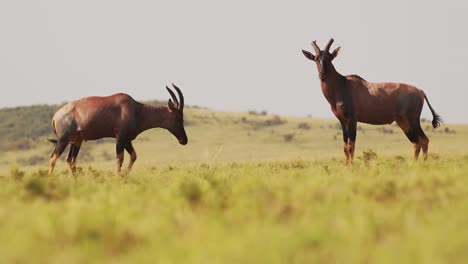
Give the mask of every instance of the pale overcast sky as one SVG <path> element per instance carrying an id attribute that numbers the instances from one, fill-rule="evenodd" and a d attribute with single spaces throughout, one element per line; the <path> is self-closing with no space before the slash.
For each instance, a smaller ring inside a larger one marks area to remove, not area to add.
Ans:
<path id="1" fill-rule="evenodd" d="M 335 39 L 334 47 L 341 46 L 342 50 L 334 65 L 341 74 L 357 74 L 369 81 L 382 81 L 403 82 L 415 85 L 425 91 L 434 107 L 448 123 L 468 123 L 468 88 L 464 81 L 468 73 L 467 1 L 403 0 L 381 1 L 370 0 L 352 1 L 290 1 L 256 0 L 219 1 L 199 0 L 195 1 L 85 0 L 75 1 L 53 0 L 0 0 L 0 107 L 46 103 L 58 103 L 92 95 L 108 95 L 118 92 L 125 92 L 140 100 L 169 98 L 164 86 L 173 82 L 181 87 L 189 104 L 230 111 L 265 110 L 273 113 L 300 116 L 333 117 L 328 104 L 321 93 L 315 65 L 303 57 L 301 49 L 312 50 L 310 42 L 315 39 L 322 48 L 331 36 Z M 422 115 L 429 118 L 430 114 L 426 104 Z"/>

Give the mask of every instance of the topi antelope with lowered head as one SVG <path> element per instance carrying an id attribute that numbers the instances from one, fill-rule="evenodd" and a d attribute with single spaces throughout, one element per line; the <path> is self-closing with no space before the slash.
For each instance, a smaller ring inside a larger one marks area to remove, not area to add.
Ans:
<path id="1" fill-rule="evenodd" d="M 354 156 L 357 122 L 376 125 L 389 124 L 396 122 L 414 146 L 414 159 L 418 159 L 421 148 L 425 159 L 427 159 L 429 140 L 420 126 L 420 117 L 425 99 L 433 116 L 432 124 L 434 128 L 438 127 L 442 121 L 441 117 L 434 111 L 423 91 L 411 85 L 400 83 L 371 83 L 356 75 L 344 76 L 337 72 L 332 63 L 339 53 L 340 47 L 336 48 L 333 52 L 329 52 L 334 39 L 330 39 L 324 50 L 320 49 L 314 40 L 311 44 L 315 51 L 315 55 L 307 51 L 302 51 L 306 58 L 315 62 L 318 70 L 322 91 L 330 105 L 333 113 L 341 123 L 344 143 L 344 151 L 347 163 L 351 164 Z"/>
<path id="2" fill-rule="evenodd" d="M 130 171 L 137 157 L 131 141 L 144 131 L 153 128 L 164 128 L 174 135 L 182 145 L 186 145 L 188 141 L 184 126 L 183 112 L 184 106 L 184 96 L 178 87 L 172 84 L 178 95 L 179 100 L 170 88 L 166 87 L 173 100 L 169 99 L 167 108 L 143 104 L 136 101 L 127 94 L 120 93 L 105 97 L 89 97 L 71 102 L 62 107 L 54 114 L 52 122 L 54 132 L 57 139 L 50 141 L 56 144 L 54 151 L 50 154 L 50 161 L 49 174 L 52 174 L 56 162 L 67 146 L 70 145 L 67 161 L 73 175 L 76 170 L 76 159 L 83 141 L 112 137 L 116 139 L 117 175 L 121 174 L 121 168 L 124 158 L 124 149 L 130 154 L 130 161 L 128 165 L 128 171 Z"/>

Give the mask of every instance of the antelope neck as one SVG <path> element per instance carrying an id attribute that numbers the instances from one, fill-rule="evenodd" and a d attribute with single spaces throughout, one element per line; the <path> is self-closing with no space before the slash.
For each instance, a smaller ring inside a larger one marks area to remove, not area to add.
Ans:
<path id="1" fill-rule="evenodd" d="M 325 80 L 320 80 L 322 91 L 325 97 L 330 104 L 333 105 L 336 103 L 336 99 L 337 95 L 344 86 L 346 78 L 336 71 L 332 64 L 327 72 L 327 76 Z"/>
<path id="2" fill-rule="evenodd" d="M 138 118 L 140 121 L 140 130 L 142 131 L 153 128 L 166 128 L 167 124 L 170 117 L 170 111 L 168 107 L 156 106 L 147 105 L 143 105 L 141 108 L 139 117 Z"/>

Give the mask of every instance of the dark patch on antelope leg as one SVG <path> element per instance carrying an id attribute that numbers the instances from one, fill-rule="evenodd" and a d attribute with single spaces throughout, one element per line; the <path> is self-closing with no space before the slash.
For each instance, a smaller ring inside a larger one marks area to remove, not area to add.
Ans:
<path id="1" fill-rule="evenodd" d="M 410 141 L 411 142 L 413 143 L 414 153 L 414 159 L 416 160 L 418 159 L 421 148 L 421 146 L 419 143 L 419 136 L 416 130 L 412 127 L 407 131 L 406 130 L 405 134 Z"/>
<path id="2" fill-rule="evenodd" d="M 81 144 L 79 145 L 75 144 L 77 145 L 75 145 L 76 147 L 73 158 L 73 163 L 76 164 L 76 160 L 80 150 L 81 146 Z"/>
<path id="3" fill-rule="evenodd" d="M 135 151 L 131 142 L 128 142 L 125 147 L 125 148 L 130 155 L 130 161 L 128 167 L 128 173 L 131 170 L 133 165 L 137 158 L 136 152 Z"/>
<path id="4" fill-rule="evenodd" d="M 421 127 L 419 123 L 418 122 L 416 129 L 415 129 L 419 137 L 418 138 L 418 144 L 423 151 L 424 160 L 427 160 L 428 155 L 428 151 L 429 139 L 424 132 Z"/>
<path id="5" fill-rule="evenodd" d="M 409 140 L 413 143 L 418 143 L 418 135 L 416 131 L 412 128 L 409 128 L 411 129 L 404 133 L 405 134 Z"/>
<path id="6" fill-rule="evenodd" d="M 70 146 L 69 152 L 67 158 L 67 162 L 72 173 L 73 174 L 75 174 L 75 169 L 73 167 L 73 157 L 75 156 L 75 152 L 77 152 L 77 147 L 76 145 L 72 143 Z"/>
<path id="7" fill-rule="evenodd" d="M 116 150 L 117 168 L 117 175 L 120 176 L 121 171 L 121 167 L 123 163 L 124 157 L 124 151 L 126 143 L 126 142 L 122 140 L 118 140 L 116 146 Z"/>
<path id="8" fill-rule="evenodd" d="M 353 118 L 348 121 L 348 125 L 349 141 L 348 140 L 349 158 L 350 156 L 349 162 L 352 163 L 354 157 L 355 145 L 356 138 L 357 134 L 357 121 Z"/>
<path id="9" fill-rule="evenodd" d="M 77 142 L 79 143 L 75 143 L 71 144 L 70 149 L 69 156 L 67 159 L 67 163 L 68 161 L 71 170 L 74 175 L 76 171 L 76 160 L 80 150 L 81 144 L 81 142 Z M 70 152 L 71 154 L 71 159 L 70 156 Z"/>
<path id="10" fill-rule="evenodd" d="M 348 137 L 349 139 L 346 123 L 347 122 L 343 121 L 340 120 L 341 125 L 342 129 L 343 138 L 344 146 L 343 148 L 344 150 L 346 161 L 347 162 L 349 158 Z"/>

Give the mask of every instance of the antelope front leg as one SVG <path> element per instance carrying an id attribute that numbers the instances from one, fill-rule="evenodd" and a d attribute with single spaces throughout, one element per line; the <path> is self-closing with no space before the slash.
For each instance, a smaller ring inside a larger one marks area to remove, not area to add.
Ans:
<path id="1" fill-rule="evenodd" d="M 350 153 L 348 145 L 348 131 L 346 122 L 340 120 L 340 124 L 341 123 L 343 137 L 344 147 L 343 147 L 345 155 L 346 163 L 348 163 L 349 159 Z"/>
<path id="2" fill-rule="evenodd" d="M 348 141 L 349 159 L 349 164 L 352 164 L 353 158 L 354 158 L 355 144 L 357 132 L 357 121 L 354 119 L 350 119 L 348 123 L 348 129 L 349 137 Z"/>

